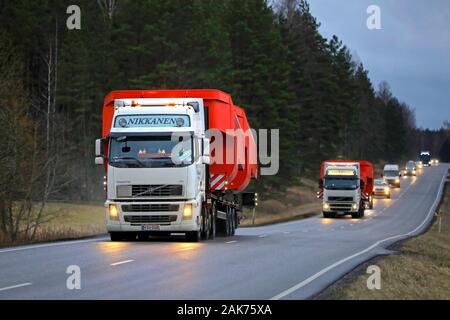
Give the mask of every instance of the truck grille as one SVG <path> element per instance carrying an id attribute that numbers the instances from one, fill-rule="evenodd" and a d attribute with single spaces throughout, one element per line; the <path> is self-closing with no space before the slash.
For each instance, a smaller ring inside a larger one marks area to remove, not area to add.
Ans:
<path id="1" fill-rule="evenodd" d="M 122 205 L 122 211 L 125 212 L 177 212 L 179 209 L 179 205 L 169 204 L 134 204 L 130 205 Z"/>
<path id="2" fill-rule="evenodd" d="M 353 197 L 328 197 L 328 201 L 353 201 Z"/>
<path id="3" fill-rule="evenodd" d="M 347 212 L 351 211 L 352 205 L 352 203 L 330 203 L 330 210 L 332 211 L 343 212 Z"/>
<path id="4" fill-rule="evenodd" d="M 168 223 L 175 222 L 177 219 L 177 215 L 165 215 L 149 216 L 129 215 L 125 215 L 124 218 L 125 222 L 132 223 L 132 224 L 151 223 Z"/>
<path id="5" fill-rule="evenodd" d="M 132 185 L 132 197 L 161 197 L 178 196 L 182 196 L 182 185 Z"/>

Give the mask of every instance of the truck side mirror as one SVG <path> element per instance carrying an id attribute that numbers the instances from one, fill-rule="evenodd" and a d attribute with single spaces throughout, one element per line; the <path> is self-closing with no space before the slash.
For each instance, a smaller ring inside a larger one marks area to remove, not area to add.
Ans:
<path id="1" fill-rule="evenodd" d="M 322 189 L 324 184 L 322 179 L 319 179 L 318 181 L 319 189 Z"/>
<path id="2" fill-rule="evenodd" d="M 102 165 L 104 164 L 103 153 L 104 140 L 102 139 L 97 139 L 95 143 L 95 164 L 98 165 Z"/>
<path id="3" fill-rule="evenodd" d="M 103 139 L 97 139 L 95 143 L 95 156 L 98 157 L 103 157 Z"/>

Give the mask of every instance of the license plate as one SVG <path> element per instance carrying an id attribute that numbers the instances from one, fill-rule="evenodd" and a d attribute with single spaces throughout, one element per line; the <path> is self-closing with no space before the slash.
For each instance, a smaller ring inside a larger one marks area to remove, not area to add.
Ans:
<path id="1" fill-rule="evenodd" d="M 142 231 L 158 231 L 160 230 L 160 226 L 158 225 L 142 225 L 141 228 Z"/>

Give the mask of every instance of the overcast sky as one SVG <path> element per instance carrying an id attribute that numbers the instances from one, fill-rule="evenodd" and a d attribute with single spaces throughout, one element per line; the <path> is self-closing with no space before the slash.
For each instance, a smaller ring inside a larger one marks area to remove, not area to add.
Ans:
<path id="1" fill-rule="evenodd" d="M 434 129 L 440 128 L 444 120 L 450 120 L 450 0 L 309 0 L 312 13 L 321 24 L 320 32 L 328 39 L 335 33 L 363 63 L 368 70 L 373 83 L 376 89 L 381 81 L 386 80 L 390 85 L 394 95 L 416 110 L 417 123 L 419 127 Z M 370 5 L 378 5 L 381 10 L 381 30 L 368 30 L 366 23 L 369 16 L 366 11 Z"/>

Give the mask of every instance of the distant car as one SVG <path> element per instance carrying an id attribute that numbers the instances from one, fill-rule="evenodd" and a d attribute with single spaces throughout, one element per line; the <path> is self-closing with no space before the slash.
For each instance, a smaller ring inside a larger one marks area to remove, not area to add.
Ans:
<path id="1" fill-rule="evenodd" d="M 439 165 L 439 160 L 437 159 L 432 159 L 430 163 L 432 165 L 436 165 L 434 166 Z"/>
<path id="2" fill-rule="evenodd" d="M 416 168 L 416 170 L 421 170 L 423 169 L 423 165 L 422 161 L 417 161 L 415 162 Z"/>
<path id="3" fill-rule="evenodd" d="M 383 177 L 388 184 L 395 187 L 399 188 L 401 187 L 400 176 L 401 178 L 401 173 L 398 165 L 394 164 L 386 164 L 384 168 L 383 173 Z"/>
<path id="4" fill-rule="evenodd" d="M 416 166 L 414 161 L 408 161 L 405 167 L 404 173 L 403 171 L 404 176 L 416 176 Z"/>
<path id="5" fill-rule="evenodd" d="M 374 180 L 374 184 L 373 195 L 376 197 L 383 197 L 389 199 L 391 198 L 390 188 L 387 182 L 383 179 L 376 179 Z"/>

